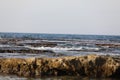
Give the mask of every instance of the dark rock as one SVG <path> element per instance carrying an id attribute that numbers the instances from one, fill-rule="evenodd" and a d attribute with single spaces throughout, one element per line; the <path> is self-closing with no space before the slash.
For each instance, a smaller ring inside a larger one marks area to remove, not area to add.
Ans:
<path id="1" fill-rule="evenodd" d="M 42 53 L 48 52 L 49 53 L 55 53 L 53 51 L 49 50 L 38 50 L 26 49 L 17 50 L 13 50 L 7 49 L 9 50 L 2 50 L 1 48 L 0 53 L 39 53 L 37 54 Z"/>
<path id="2" fill-rule="evenodd" d="M 115 48 L 120 48 L 120 44 L 95 44 L 100 47 L 104 47 Z"/>
<path id="3" fill-rule="evenodd" d="M 53 47 L 57 46 L 57 43 L 51 42 L 42 42 L 38 43 L 25 43 L 23 44 L 29 45 L 33 47 L 42 47 L 40 46 L 49 47 Z"/>

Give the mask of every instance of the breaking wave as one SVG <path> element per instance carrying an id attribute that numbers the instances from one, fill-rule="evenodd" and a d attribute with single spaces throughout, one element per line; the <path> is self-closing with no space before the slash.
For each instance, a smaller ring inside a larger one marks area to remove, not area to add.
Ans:
<path id="1" fill-rule="evenodd" d="M 47 50 L 60 51 L 84 51 L 82 50 L 87 51 L 97 51 L 101 50 L 101 48 L 91 47 L 45 47 L 41 46 L 43 47 L 26 47 L 28 48 L 38 50 Z"/>

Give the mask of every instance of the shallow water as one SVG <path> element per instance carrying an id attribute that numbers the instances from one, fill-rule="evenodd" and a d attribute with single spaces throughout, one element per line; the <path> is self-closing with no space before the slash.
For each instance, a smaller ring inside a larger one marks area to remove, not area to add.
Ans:
<path id="1" fill-rule="evenodd" d="M 29 78 L 19 77 L 11 75 L 12 76 L 0 76 L 0 80 L 118 80 L 120 79 L 107 78 L 91 78 L 85 77 L 71 76 L 66 76 L 54 77 L 40 78 Z"/>

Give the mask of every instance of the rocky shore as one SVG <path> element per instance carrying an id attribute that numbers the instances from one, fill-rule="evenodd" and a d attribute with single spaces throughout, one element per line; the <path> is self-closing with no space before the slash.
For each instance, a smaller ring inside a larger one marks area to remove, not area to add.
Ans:
<path id="1" fill-rule="evenodd" d="M 42 47 L 40 46 L 49 47 L 53 47 L 57 46 L 57 43 L 53 42 L 46 41 L 40 40 L 24 39 L 15 39 L 17 38 L 13 39 L 15 38 L 11 39 L 12 38 L 8 39 L 0 39 L 0 44 L 5 45 L 10 45 L 14 46 L 12 45 L 17 46 L 27 46 L 25 45 L 29 46 L 27 45 L 34 47 Z"/>
<path id="2" fill-rule="evenodd" d="M 120 48 L 120 44 L 112 44 L 108 43 L 110 44 L 95 44 L 96 46 L 103 47 L 116 48 Z"/>
<path id="3" fill-rule="evenodd" d="M 36 54 L 34 53 L 41 54 L 46 52 L 47 54 L 47 52 L 50 53 L 55 54 L 53 51 L 49 50 L 39 50 L 27 49 L 22 49 L 18 50 L 14 49 L 13 50 L 9 49 L 6 50 L 0 49 L 0 53 L 31 53 Z"/>
<path id="4" fill-rule="evenodd" d="M 20 58 L 0 58 L 0 73 L 3 74 L 13 74 L 18 76 L 29 77 L 37 77 L 54 76 L 66 76 L 66 75 L 70 76 L 72 75 L 77 76 L 94 77 L 107 77 L 120 78 L 119 73 L 120 75 L 120 57 L 103 56 L 97 55 L 87 55 L 87 56 L 67 57 L 69 56 L 65 57 L 49 58 L 28 58 L 24 59 Z"/>

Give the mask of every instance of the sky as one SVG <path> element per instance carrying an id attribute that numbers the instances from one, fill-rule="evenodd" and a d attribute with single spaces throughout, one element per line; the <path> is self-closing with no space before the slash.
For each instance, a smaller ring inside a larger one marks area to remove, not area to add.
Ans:
<path id="1" fill-rule="evenodd" d="M 48 33 L 67 34 L 88 34 L 107 35 L 120 35 L 120 0 L 0 0 L 0 32 L 15 32 L 34 33 Z"/>

